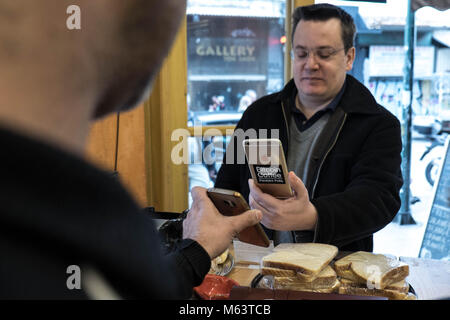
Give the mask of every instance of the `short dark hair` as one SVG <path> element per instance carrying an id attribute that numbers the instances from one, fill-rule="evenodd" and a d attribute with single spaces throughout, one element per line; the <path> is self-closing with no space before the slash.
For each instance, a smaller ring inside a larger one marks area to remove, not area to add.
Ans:
<path id="1" fill-rule="evenodd" d="M 293 42 L 295 31 L 298 24 L 301 20 L 310 21 L 325 21 L 330 19 L 335 18 L 339 19 L 341 23 L 342 34 L 341 35 L 344 45 L 345 51 L 349 49 L 354 46 L 354 40 L 356 32 L 356 27 L 352 16 L 342 9 L 340 7 L 329 4 L 316 4 L 307 6 L 297 7 L 294 12 L 292 16 L 293 22 L 292 39 L 291 41 Z"/>

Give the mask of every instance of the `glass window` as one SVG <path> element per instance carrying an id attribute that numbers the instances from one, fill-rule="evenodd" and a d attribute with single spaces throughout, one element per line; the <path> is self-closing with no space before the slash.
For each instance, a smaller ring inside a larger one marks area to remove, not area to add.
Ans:
<path id="1" fill-rule="evenodd" d="M 246 108 L 259 97 L 281 90 L 284 84 L 284 44 L 286 40 L 285 33 L 285 0 L 189 0 L 187 10 L 187 48 L 188 70 L 188 126 L 211 126 L 234 125 L 238 122 Z M 215 146 L 214 153 L 217 162 L 210 164 L 202 156 L 201 163 L 189 164 L 190 189 L 193 185 L 212 186 L 215 174 L 220 166 L 223 146 L 217 148 L 216 145 L 226 143 L 229 137 L 217 137 L 211 138 L 190 137 L 191 157 L 210 153 L 207 148 L 211 148 L 211 143 Z"/>
<path id="2" fill-rule="evenodd" d="M 285 0 L 224 1 L 220 0 L 188 0 L 187 17 L 188 75 L 188 99 L 189 125 L 218 125 L 235 124 L 246 107 L 259 97 L 279 90 L 283 87 L 284 79 L 284 58 Z M 214 116 L 210 113 L 221 114 Z"/>
<path id="3" fill-rule="evenodd" d="M 195 186 L 201 186 L 207 188 L 213 187 L 215 182 L 216 175 L 222 164 L 224 154 L 227 146 L 232 136 L 225 136 L 219 135 L 217 136 L 191 137 L 188 138 L 190 157 L 190 161 L 188 166 L 189 184 L 189 190 Z M 190 207 L 192 199 L 189 193 L 189 205 Z"/>

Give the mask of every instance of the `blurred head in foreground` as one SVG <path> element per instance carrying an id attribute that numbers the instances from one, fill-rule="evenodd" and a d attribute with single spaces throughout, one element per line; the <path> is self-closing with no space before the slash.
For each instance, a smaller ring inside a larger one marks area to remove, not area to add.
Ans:
<path id="1" fill-rule="evenodd" d="M 152 83 L 173 40 L 185 11 L 185 1 L 173 0 L 158 1 L 154 0 L 81 0 L 77 1 L 55 0 L 1 0 L 0 5 L 0 115 L 0 125 L 13 128 L 32 135 L 36 135 L 73 149 L 80 149 L 86 138 L 89 121 L 115 111 L 130 109 L 139 103 L 148 93 Z M 71 24 L 80 28 L 70 28 Z"/>

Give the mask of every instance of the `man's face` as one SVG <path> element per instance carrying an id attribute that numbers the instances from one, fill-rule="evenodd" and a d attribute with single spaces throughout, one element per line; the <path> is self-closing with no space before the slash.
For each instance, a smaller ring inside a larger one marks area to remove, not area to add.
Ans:
<path id="1" fill-rule="evenodd" d="M 341 88 L 345 80 L 346 72 L 351 70 L 354 57 L 354 47 L 345 52 L 343 41 L 341 35 L 341 22 L 337 19 L 333 18 L 326 21 L 300 21 L 296 28 L 293 41 L 293 69 L 294 79 L 298 92 L 301 103 L 310 102 L 317 104 L 322 104 L 335 97 Z"/>
<path id="2" fill-rule="evenodd" d="M 148 93 L 154 79 L 158 73 L 162 63 L 170 48 L 181 21 L 186 11 L 186 0 L 173 0 L 107 0 L 105 8 L 100 8 L 105 14 L 101 17 L 103 23 L 98 23 L 102 29 L 101 35 L 107 35 L 102 39 L 94 38 L 99 53 L 96 60 L 103 75 L 102 81 L 107 85 L 105 92 L 95 111 L 95 117 L 100 117 L 111 112 L 130 109 L 138 104 Z M 98 16 L 91 19 L 100 20 Z"/>

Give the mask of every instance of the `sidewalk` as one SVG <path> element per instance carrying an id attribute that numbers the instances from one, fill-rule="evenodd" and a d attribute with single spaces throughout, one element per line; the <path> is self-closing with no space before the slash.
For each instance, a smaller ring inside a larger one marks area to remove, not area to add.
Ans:
<path id="1" fill-rule="evenodd" d="M 380 253 L 391 254 L 397 256 L 414 257 L 418 257 L 429 214 L 429 203 L 431 200 L 431 195 L 425 199 L 421 195 L 421 202 L 415 204 L 411 206 L 411 213 L 417 224 L 413 225 L 401 225 L 398 223 L 393 222 L 388 224 L 385 228 L 374 234 L 374 253 Z"/>
<path id="2" fill-rule="evenodd" d="M 428 218 L 431 202 L 433 199 L 433 187 L 426 181 L 424 172 L 426 163 L 418 160 L 428 144 L 428 141 L 421 141 L 413 140 L 412 147 L 411 172 L 411 191 L 412 195 L 419 197 L 421 200 L 410 207 L 411 214 L 417 224 L 413 225 L 403 225 L 393 222 L 387 225 L 386 227 L 374 234 L 374 252 L 391 254 L 397 256 L 418 257 Z"/>

